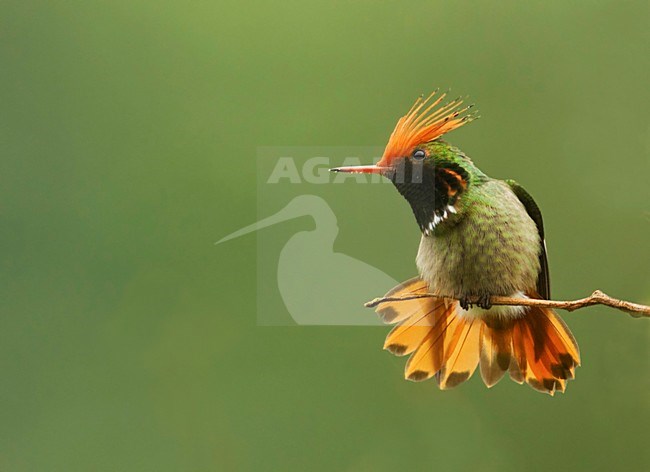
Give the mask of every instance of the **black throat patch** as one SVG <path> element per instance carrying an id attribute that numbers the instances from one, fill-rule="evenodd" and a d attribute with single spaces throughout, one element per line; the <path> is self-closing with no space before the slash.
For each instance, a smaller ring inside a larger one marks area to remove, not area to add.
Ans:
<path id="1" fill-rule="evenodd" d="M 417 222 L 423 233 L 428 234 L 440 223 L 456 212 L 454 206 L 460 196 L 468 186 L 468 176 L 466 171 L 459 165 L 455 163 L 445 163 L 435 166 L 426 161 L 414 161 L 410 159 L 405 159 L 390 178 L 401 195 L 409 202 Z"/>

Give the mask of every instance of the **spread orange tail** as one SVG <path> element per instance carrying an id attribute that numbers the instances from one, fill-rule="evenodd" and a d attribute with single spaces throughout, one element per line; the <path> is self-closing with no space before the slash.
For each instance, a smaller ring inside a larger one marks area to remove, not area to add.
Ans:
<path id="1" fill-rule="evenodd" d="M 552 395 L 557 391 L 564 392 L 567 380 L 574 378 L 575 368 L 580 362 L 578 346 L 567 326 L 550 308 L 528 307 L 524 315 L 518 318 L 490 317 L 462 317 L 457 300 L 444 300 L 433 298 L 417 298 L 405 301 L 385 302 L 379 305 L 377 312 L 386 323 L 397 324 L 386 338 L 384 348 L 399 356 L 412 354 L 405 367 L 405 377 L 410 380 L 421 381 L 435 376 L 440 389 L 451 388 L 467 380 L 474 372 L 480 363 L 481 378 L 488 387 L 495 385 L 508 371 L 512 379 L 519 383 L 525 382 L 535 389 Z M 414 278 L 391 290 L 386 296 L 400 297 L 427 292 L 428 287 L 420 278 Z"/>

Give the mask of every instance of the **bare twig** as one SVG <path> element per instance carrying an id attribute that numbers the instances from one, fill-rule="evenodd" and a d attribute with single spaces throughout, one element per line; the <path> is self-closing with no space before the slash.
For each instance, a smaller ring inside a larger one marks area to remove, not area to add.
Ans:
<path id="1" fill-rule="evenodd" d="M 491 305 L 530 306 L 546 307 L 573 311 L 585 307 L 595 305 L 605 305 L 625 312 L 634 317 L 650 317 L 650 306 L 643 305 L 613 298 L 596 289 L 589 297 L 568 301 L 556 301 L 536 299 L 525 299 L 500 296 L 491 296 Z M 385 297 L 377 298 L 364 304 L 367 307 L 375 307 L 381 303 L 416 299 L 419 298 L 441 298 L 454 299 L 452 297 L 427 293 L 395 297 Z M 470 300 L 471 303 L 476 303 L 477 300 Z"/>

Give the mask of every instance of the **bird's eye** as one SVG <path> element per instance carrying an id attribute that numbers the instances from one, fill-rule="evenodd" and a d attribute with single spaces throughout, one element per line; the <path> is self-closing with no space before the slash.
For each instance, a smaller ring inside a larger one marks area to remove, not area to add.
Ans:
<path id="1" fill-rule="evenodd" d="M 413 154 L 413 158 L 417 160 L 421 160 L 425 158 L 426 156 L 426 154 L 424 150 L 420 149 L 416 150 L 415 150 Z"/>

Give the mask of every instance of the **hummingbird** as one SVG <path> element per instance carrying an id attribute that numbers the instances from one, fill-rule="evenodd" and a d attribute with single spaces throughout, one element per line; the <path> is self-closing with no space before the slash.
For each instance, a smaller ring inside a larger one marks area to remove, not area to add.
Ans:
<path id="1" fill-rule="evenodd" d="M 410 356 L 405 368 L 406 380 L 421 381 L 434 377 L 441 390 L 454 387 L 469 379 L 480 365 L 481 378 L 488 388 L 499 382 L 507 372 L 514 381 L 551 395 L 565 391 L 567 381 L 574 378 L 575 368 L 580 365 L 579 347 L 569 328 L 552 309 L 534 306 L 491 306 L 491 296 L 543 299 L 550 299 L 550 282 L 543 222 L 540 209 L 527 191 L 515 181 L 494 179 L 482 172 L 463 151 L 441 139 L 443 135 L 474 120 L 477 116 L 461 98 L 445 102 L 446 93 L 436 91 L 426 98 L 420 96 L 406 114 L 400 118 L 391 134 L 381 159 L 374 165 L 339 167 L 330 171 L 381 175 L 391 181 L 410 206 L 422 234 L 416 259 L 419 276 L 402 283 L 387 293 L 386 297 L 399 297 L 408 299 L 379 303 L 377 313 L 384 322 L 395 325 L 385 340 L 384 348 L 396 356 Z M 425 293 L 432 293 L 446 298 L 407 298 Z"/>

